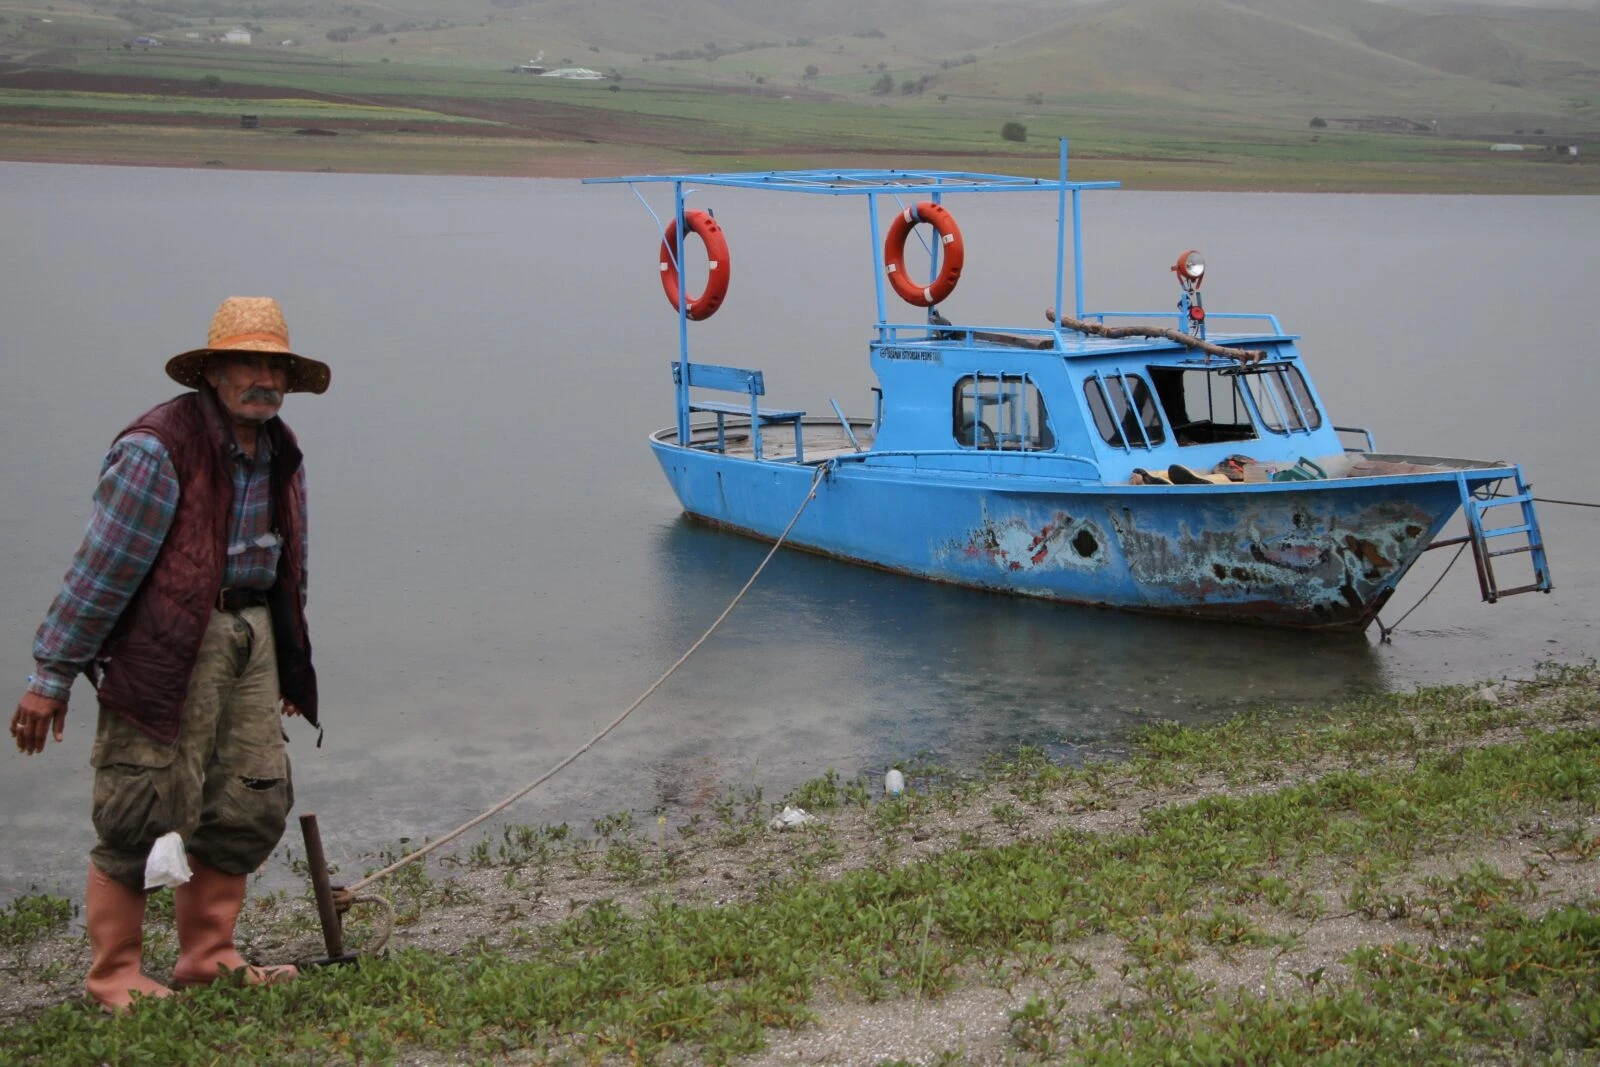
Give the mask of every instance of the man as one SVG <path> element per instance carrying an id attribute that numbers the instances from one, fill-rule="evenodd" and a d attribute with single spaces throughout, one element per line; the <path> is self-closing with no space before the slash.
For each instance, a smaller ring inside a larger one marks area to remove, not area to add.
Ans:
<path id="1" fill-rule="evenodd" d="M 326 364 L 292 353 L 281 308 L 271 298 L 231 297 L 222 303 L 211 323 L 207 346 L 177 355 L 165 366 L 169 376 L 191 390 L 144 413 L 118 435 L 106 457 L 87 534 L 33 644 L 36 667 L 10 725 L 19 751 L 43 752 L 48 732 L 60 743 L 72 680 L 82 672 L 96 685 L 100 715 L 90 762 L 95 769 L 93 818 L 98 840 L 91 854 L 85 912 L 92 959 L 85 988 L 107 1011 L 125 1010 L 137 995 L 160 998 L 172 991 L 141 972 L 146 861 L 156 838 L 176 831 L 184 842 L 193 877 L 174 891 L 179 950 L 173 985 L 207 984 L 236 971 L 250 985 L 293 978 L 294 967 L 250 967 L 234 947 L 234 927 L 245 897 L 247 876 L 266 860 L 282 835 L 294 795 L 279 712 L 318 724 L 315 677 L 305 623 L 306 559 L 305 483 L 296 438 L 277 416 L 285 392 L 323 393 L 332 377 Z"/>

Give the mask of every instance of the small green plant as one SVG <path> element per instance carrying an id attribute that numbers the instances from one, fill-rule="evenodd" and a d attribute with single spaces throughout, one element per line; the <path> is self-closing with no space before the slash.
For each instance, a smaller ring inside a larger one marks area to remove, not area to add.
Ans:
<path id="1" fill-rule="evenodd" d="M 1059 1052 L 1066 1018 L 1068 1005 L 1064 998 L 1056 996 L 1050 997 L 1030 996 L 1022 1008 L 1010 1012 L 1008 1032 L 1017 1046 L 1026 1052 L 1039 1056 L 1048 1056 Z"/>
<path id="2" fill-rule="evenodd" d="M 1025 124 L 1016 120 L 1011 120 L 1004 123 L 1000 130 L 1000 136 L 1004 141 L 1021 143 L 1027 141 L 1027 128 Z"/>
<path id="3" fill-rule="evenodd" d="M 996 805 L 991 809 L 991 813 L 1006 829 L 1015 832 L 1028 822 L 1028 816 L 1017 805 L 1008 801 Z"/>
<path id="4" fill-rule="evenodd" d="M 609 841 L 614 838 L 625 839 L 631 835 L 633 824 L 632 811 L 623 811 L 605 816 L 595 821 L 594 826 L 595 833 L 603 841 Z"/>
<path id="5" fill-rule="evenodd" d="M 160 889 L 149 892 L 146 897 L 146 918 L 171 921 L 175 915 L 175 897 L 172 891 L 167 889 Z"/>
<path id="6" fill-rule="evenodd" d="M 881 831 L 889 831 L 903 827 L 909 823 L 913 809 L 913 801 L 909 798 L 903 796 L 899 797 L 887 798 L 874 809 L 874 822 Z"/>
<path id="7" fill-rule="evenodd" d="M 763 794 L 760 786 L 751 786 L 739 791 L 730 786 L 722 797 L 712 802 L 713 812 L 719 822 L 716 837 L 718 843 L 728 847 L 735 847 L 751 839 L 764 824 L 766 816 L 763 806 Z"/>
<path id="8" fill-rule="evenodd" d="M 64 929 L 71 920 L 74 909 L 69 899 L 44 894 L 28 894 L 17 898 L 0 910 L 0 946 L 13 950 L 23 949 Z"/>
<path id="9" fill-rule="evenodd" d="M 791 793 L 790 802 L 796 806 L 810 812 L 831 810 L 840 806 L 844 799 L 844 792 L 840 785 L 840 775 L 830 766 L 820 778 L 815 778 L 803 783 Z"/>
<path id="10" fill-rule="evenodd" d="M 642 851 L 631 842 L 620 841 L 611 843 L 604 853 L 604 862 L 606 869 L 616 877 L 629 882 L 639 882 L 645 880 L 646 870 Z"/>

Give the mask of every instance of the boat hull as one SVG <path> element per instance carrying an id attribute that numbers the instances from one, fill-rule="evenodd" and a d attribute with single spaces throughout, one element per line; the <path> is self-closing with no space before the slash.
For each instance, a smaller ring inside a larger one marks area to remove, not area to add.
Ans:
<path id="1" fill-rule="evenodd" d="M 651 444 L 686 513 L 698 520 L 775 541 L 799 512 L 785 544 L 862 564 L 969 587 L 1128 610 L 1308 629 L 1363 629 L 1377 615 L 1405 573 L 1461 504 L 1460 486 L 1453 473 L 1286 483 L 1185 486 L 1118 486 L 1058 477 L 993 475 L 855 460 L 828 465 L 812 502 L 800 511 L 818 471 L 817 466 L 757 461 L 669 443 L 658 436 Z M 1472 481 L 1493 481 L 1508 471 L 1479 470 Z"/>

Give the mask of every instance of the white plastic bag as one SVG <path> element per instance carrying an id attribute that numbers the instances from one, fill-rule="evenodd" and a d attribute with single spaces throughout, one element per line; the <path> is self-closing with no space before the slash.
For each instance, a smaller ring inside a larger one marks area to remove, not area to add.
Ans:
<path id="1" fill-rule="evenodd" d="M 817 817 L 799 808 L 792 806 L 785 806 L 785 808 L 769 822 L 769 829 L 777 831 L 792 829 L 819 822 Z"/>
<path id="2" fill-rule="evenodd" d="M 166 887 L 174 887 L 187 883 L 193 875 L 187 862 L 185 843 L 177 832 L 170 832 L 157 839 L 150 851 L 145 870 L 145 890 Z"/>

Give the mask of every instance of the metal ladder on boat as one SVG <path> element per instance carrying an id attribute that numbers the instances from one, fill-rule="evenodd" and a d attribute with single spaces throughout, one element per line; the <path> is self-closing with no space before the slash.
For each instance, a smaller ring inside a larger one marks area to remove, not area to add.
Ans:
<path id="1" fill-rule="evenodd" d="M 1530 487 L 1524 482 L 1520 465 L 1514 467 L 1515 493 L 1503 496 L 1491 494 L 1486 486 L 1481 497 L 1469 486 L 1464 472 L 1457 472 L 1456 478 L 1469 531 L 1465 536 L 1434 542 L 1430 549 L 1465 543 L 1471 545 L 1483 599 L 1492 604 L 1502 597 L 1531 592 L 1550 592 L 1552 585 Z M 1507 589 L 1499 588 L 1492 562 L 1497 558 L 1529 552 L 1534 579 L 1531 583 Z M 1495 507 L 1518 506 L 1522 515 L 1520 524 L 1491 528 L 1485 524 L 1485 514 Z M 1491 539 L 1522 537 L 1524 542 L 1500 549 L 1490 549 Z"/>

